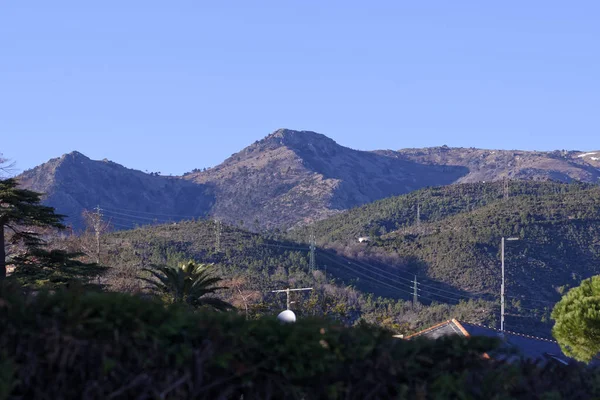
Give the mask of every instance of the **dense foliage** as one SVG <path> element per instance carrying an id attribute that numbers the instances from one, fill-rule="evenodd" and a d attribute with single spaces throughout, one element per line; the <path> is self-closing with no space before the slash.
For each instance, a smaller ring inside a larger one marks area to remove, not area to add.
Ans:
<path id="1" fill-rule="evenodd" d="M 553 335 L 559 343 L 564 353 L 578 360 L 588 362 L 600 354 L 600 276 L 595 276 L 582 282 L 580 286 L 570 290 L 555 307 L 552 313 L 552 318 L 556 321 L 553 330 Z"/>
<path id="2" fill-rule="evenodd" d="M 575 365 L 548 364 L 545 368 L 525 361 L 510 365 L 486 359 L 481 355 L 497 346 L 493 339 L 452 337 L 432 342 L 421 340 L 409 341 L 393 338 L 390 332 L 364 325 L 353 328 L 344 328 L 319 319 L 304 319 L 295 325 L 281 325 L 272 317 L 248 321 L 232 313 L 192 312 L 176 305 L 166 306 L 156 301 L 121 294 L 61 291 L 53 295 L 43 293 L 25 299 L 20 293 L 3 288 L 0 294 L 0 399 L 179 399 L 361 399 L 368 398 L 435 399 L 461 398 L 466 399 L 588 399 L 600 396 L 600 377 L 596 370 L 585 370 Z"/>

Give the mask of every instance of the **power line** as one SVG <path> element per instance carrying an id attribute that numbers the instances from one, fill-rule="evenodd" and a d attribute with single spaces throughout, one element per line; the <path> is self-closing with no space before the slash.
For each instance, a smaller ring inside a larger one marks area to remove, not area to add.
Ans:
<path id="1" fill-rule="evenodd" d="M 376 269 L 380 271 L 388 274 L 394 278 L 398 278 L 411 283 L 412 284 L 414 280 L 412 279 L 402 277 L 394 274 L 390 272 L 377 267 L 364 261 L 358 260 L 353 260 L 357 263 L 361 263 L 364 266 L 368 267 L 372 269 Z M 455 295 L 460 296 L 466 297 L 479 298 L 477 296 L 469 295 L 464 295 L 454 292 L 447 291 L 436 287 L 431 285 L 424 284 L 418 281 L 418 285 L 424 287 L 428 287 L 438 291 L 445 292 Z M 396 272 L 401 273 L 408 274 L 408 272 L 399 270 Z M 418 290 L 423 290 L 419 288 Z"/>
<path id="2" fill-rule="evenodd" d="M 440 297 L 457 301 L 465 299 L 481 300 L 488 301 L 500 299 L 498 297 L 488 293 L 487 298 L 481 295 L 462 294 L 460 293 L 442 289 L 432 285 L 424 284 L 422 282 L 418 282 L 418 291 L 424 291 L 430 295 Z M 377 268 L 372 265 L 360 260 L 354 260 L 355 262 L 377 269 Z M 527 302 L 530 299 L 514 296 L 505 296 L 507 297 L 519 299 Z M 556 304 L 552 302 L 533 299 L 529 301 L 535 301 L 550 304 Z M 522 307 L 520 308 L 535 311 L 537 309 Z M 446 293 L 452 296 L 442 295 L 436 292 Z M 406 278 L 400 277 L 396 277 L 408 281 L 413 281 Z"/>
<path id="3" fill-rule="evenodd" d="M 420 294 L 419 293 L 417 297 L 432 301 L 437 301 L 429 296 L 442 298 L 448 300 L 459 303 L 464 300 L 472 300 L 469 298 L 459 298 L 446 296 L 431 292 L 420 289 L 418 290 L 427 295 Z M 394 283 L 403 285 L 408 288 L 413 289 L 413 291 L 407 291 L 388 284 L 372 277 L 367 275 L 367 278 L 371 279 L 381 284 L 391 287 L 404 293 L 409 294 L 414 297 L 414 287 L 401 282 L 395 281 Z M 343 263 L 339 261 L 332 258 L 324 253 L 325 257 L 334 262 L 356 273 L 360 273 L 361 275 L 365 276 L 365 274 L 354 269 L 349 267 Z M 374 272 L 359 265 L 349 262 L 349 264 L 354 265 L 364 270 L 374 273 Z M 375 273 L 377 275 L 386 279 L 390 279 L 382 275 Z"/>
<path id="4" fill-rule="evenodd" d="M 384 275 L 380 274 L 376 272 L 363 267 L 357 264 L 347 261 L 348 264 L 354 265 L 363 270 L 371 273 L 383 278 L 391 281 L 397 284 L 399 284 L 412 290 L 413 288 L 412 285 L 407 284 L 388 277 Z M 346 265 L 343 262 L 336 260 L 335 260 L 338 264 L 342 265 Z M 321 251 L 319 252 L 323 253 L 325 252 Z M 331 259 L 332 259 L 330 255 L 329 257 Z M 412 295 L 412 291 L 410 292 Z"/>
<path id="5" fill-rule="evenodd" d="M 366 277 L 374 281 L 387 286 L 404 293 L 410 295 L 414 297 L 414 291 L 409 291 L 393 286 L 374 278 L 354 269 L 349 267 L 345 264 L 329 256 L 324 254 L 325 257 L 337 264 L 342 266 L 347 269 L 354 272 Z M 464 299 L 457 298 L 453 298 L 429 292 L 423 292 L 431 296 L 444 298 L 458 303 Z M 418 294 L 418 297 L 434 302 L 437 301 L 429 296 L 425 296 L 422 294 Z M 412 289 L 411 285 L 407 285 L 396 281 L 395 283 L 404 285 Z M 358 267 L 364 269 L 358 265 L 354 264 Z M 389 278 L 383 277 L 387 280 Z M 379 276 L 383 276 L 378 274 L 377 274 Z"/>
<path id="6" fill-rule="evenodd" d="M 107 216 L 109 220 L 115 219 L 132 224 L 134 224 L 138 226 L 143 225 L 144 225 L 144 222 L 127 218 L 119 217 L 121 216 L 115 216 L 109 215 Z M 150 225 L 149 223 L 145 223 L 145 225 Z"/>
<path id="7" fill-rule="evenodd" d="M 404 278 L 393 273 L 383 269 L 359 260 L 355 260 L 351 261 L 347 261 L 362 268 L 368 267 L 368 269 L 373 269 L 389 275 L 391 280 L 392 279 L 400 279 L 409 282 L 412 286 L 413 280 L 413 279 Z M 355 263 L 360 263 L 364 265 L 362 266 L 358 265 Z M 400 272 L 402 271 L 397 271 Z"/>
<path id="8" fill-rule="evenodd" d="M 151 215 L 155 215 L 168 217 L 185 218 L 202 218 L 202 216 L 179 215 L 170 214 L 166 214 L 147 212 L 140 211 L 127 209 L 100 207 L 104 210 L 109 210 L 120 212 L 122 211 L 127 212 L 139 214 Z"/>
<path id="9" fill-rule="evenodd" d="M 132 220 L 119 217 L 112 216 L 108 216 L 107 220 L 114 224 L 113 219 L 115 219 L 120 221 L 123 223 L 127 223 L 132 225 L 133 226 L 139 225 L 141 223 L 138 221 L 134 221 Z"/>
<path id="10" fill-rule="evenodd" d="M 264 246 L 273 247 L 282 248 L 300 251 L 305 251 L 310 250 L 310 248 L 304 247 L 300 247 L 281 245 L 265 243 L 260 243 L 262 244 L 256 244 L 259 246 Z"/>
<path id="11" fill-rule="evenodd" d="M 366 278 L 378 283 L 389 287 L 395 290 L 404 294 L 412 295 L 413 294 L 409 291 L 404 290 L 396 287 L 385 282 L 379 280 L 347 266 L 337 260 L 334 259 L 326 255 L 324 255 L 324 257 L 335 263 L 339 265 L 341 265 L 350 270 L 361 275 Z"/>
<path id="12" fill-rule="evenodd" d="M 151 221 L 170 222 L 174 222 L 173 220 L 169 220 L 156 218 L 152 218 L 139 216 L 123 213 L 108 210 L 102 209 L 101 210 L 110 214 L 116 214 L 114 215 L 124 216 L 136 219 L 146 220 Z"/>
<path id="13" fill-rule="evenodd" d="M 482 300 L 487 301 L 498 300 L 498 298 L 490 294 L 491 299 L 480 296 L 466 294 L 462 294 L 442 289 L 436 287 L 431 285 L 427 285 L 417 281 L 418 287 L 418 291 L 422 291 L 430 296 L 438 297 L 454 301 L 469 300 Z M 355 261 L 371 267 L 376 268 L 373 266 L 363 261 L 357 260 Z M 519 307 L 524 310 L 534 311 L 538 311 L 540 310 L 524 307 Z M 437 293 L 440 292 L 449 294 L 452 296 L 449 296 Z M 551 302 L 539 301 L 550 304 L 556 304 Z M 406 278 L 398 277 L 399 278 L 408 281 L 410 281 Z M 511 296 L 505 296 L 507 297 L 516 298 L 518 297 Z M 525 298 L 518 298 L 522 300 L 528 300 Z M 429 288 L 427 289 L 423 289 L 420 287 Z"/>
<path id="14" fill-rule="evenodd" d="M 129 229 L 133 229 L 137 228 L 135 226 L 127 225 L 122 224 L 109 221 L 111 225 Z"/>
<path id="15" fill-rule="evenodd" d="M 507 298 L 511 298 L 521 300 L 533 302 L 544 303 L 554 305 L 559 301 L 554 302 L 550 301 L 539 300 L 535 299 L 531 299 L 522 297 L 514 296 L 506 296 Z"/>
<path id="16" fill-rule="evenodd" d="M 435 291 L 444 292 L 455 296 L 479 300 L 488 300 L 482 297 L 473 295 L 462 294 L 438 288 L 434 286 L 425 284 L 418 282 L 418 291 L 425 290 L 431 292 Z M 355 260 L 355 261 L 371 268 L 376 269 L 389 274 L 393 275 L 392 273 L 385 271 L 363 261 Z M 394 278 L 398 278 L 403 280 L 409 282 L 413 283 L 413 280 L 399 276 L 394 276 Z M 430 288 L 429 290 L 425 289 L 421 289 L 420 287 Z M 398 272 L 406 273 L 402 271 L 398 271 Z M 438 296 L 445 297 L 440 295 Z"/>

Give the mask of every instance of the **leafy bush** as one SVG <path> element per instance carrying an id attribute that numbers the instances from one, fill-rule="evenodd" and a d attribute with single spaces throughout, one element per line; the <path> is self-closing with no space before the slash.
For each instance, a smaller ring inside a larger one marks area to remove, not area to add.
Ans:
<path id="1" fill-rule="evenodd" d="M 484 359 L 481 354 L 497 345 L 493 339 L 452 337 L 433 342 L 424 340 L 408 341 L 393 338 L 388 331 L 363 324 L 353 328 L 343 328 L 324 320 L 307 318 L 294 325 L 282 325 L 272 317 L 248 321 L 233 313 L 192 312 L 187 308 L 123 294 L 68 291 L 25 297 L 19 291 L 0 287 L 0 399 L 168 399 L 281 399 L 395 398 L 404 399 L 498 399 L 513 398 L 530 399 L 553 398 L 586 399 L 600 395 L 598 373 L 575 366 L 550 365 L 543 368 L 530 363 L 508 365 Z"/>

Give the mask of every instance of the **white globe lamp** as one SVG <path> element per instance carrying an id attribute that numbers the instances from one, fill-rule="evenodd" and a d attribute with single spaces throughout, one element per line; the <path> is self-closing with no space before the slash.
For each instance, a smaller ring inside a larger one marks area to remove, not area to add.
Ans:
<path id="1" fill-rule="evenodd" d="M 296 321 L 296 316 L 294 312 L 290 310 L 285 310 L 280 313 L 277 317 L 277 318 L 280 322 L 287 323 L 295 323 Z"/>

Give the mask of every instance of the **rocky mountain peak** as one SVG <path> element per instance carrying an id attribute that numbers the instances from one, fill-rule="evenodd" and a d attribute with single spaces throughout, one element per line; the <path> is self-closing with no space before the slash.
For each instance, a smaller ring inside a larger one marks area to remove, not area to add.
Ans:
<path id="1" fill-rule="evenodd" d="M 263 142 L 273 143 L 292 148 L 303 147 L 307 145 L 318 146 L 338 146 L 338 144 L 332 139 L 322 134 L 311 131 L 301 131 L 286 129 L 278 129 L 263 139 Z"/>
<path id="2" fill-rule="evenodd" d="M 83 162 L 87 161 L 91 161 L 91 159 L 85 155 L 80 152 L 76 151 L 71 151 L 73 152 L 67 153 L 62 155 L 60 159 L 63 161 L 79 161 Z"/>

